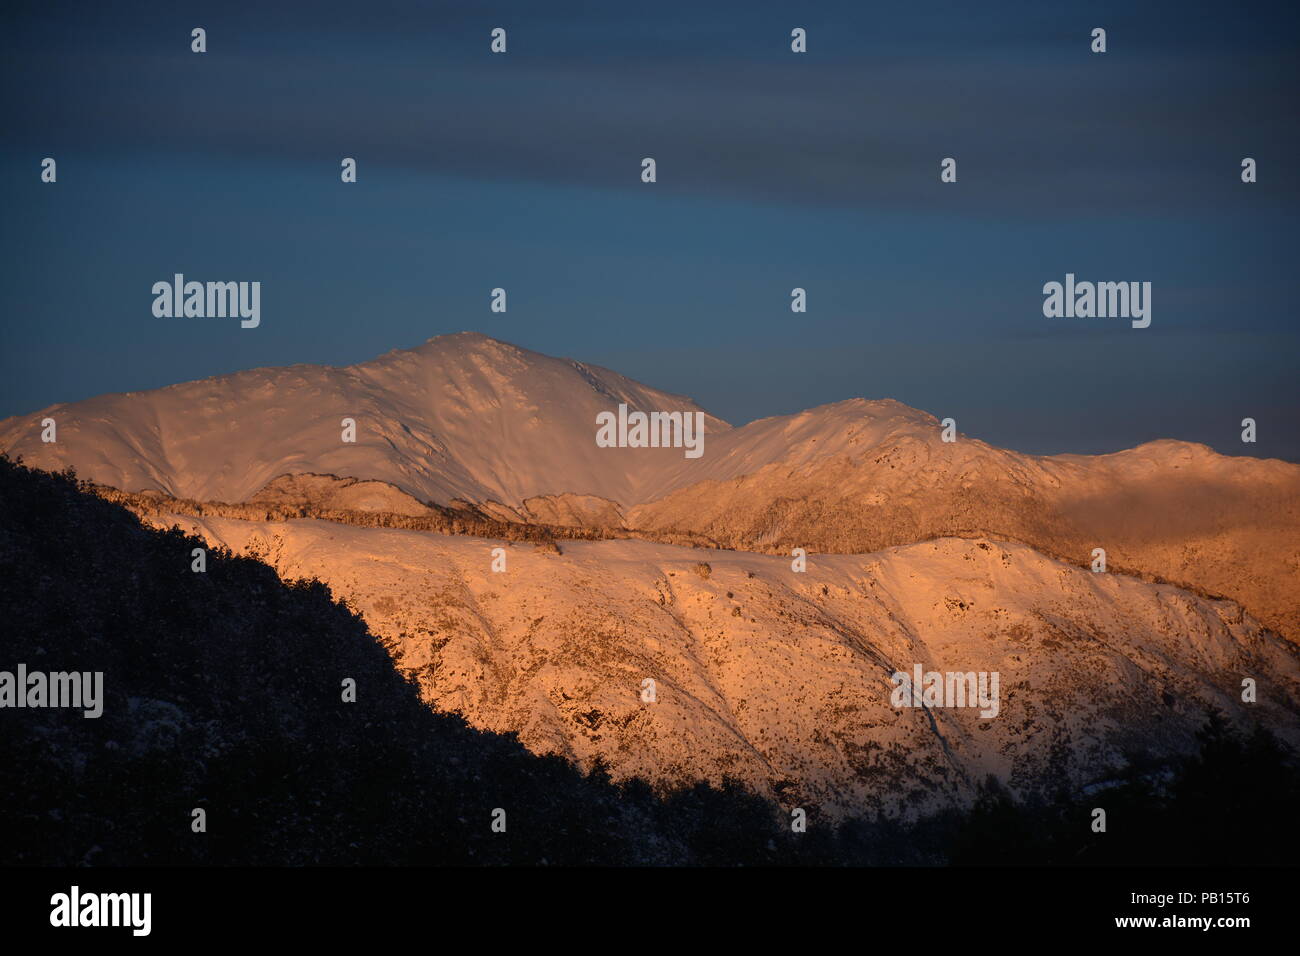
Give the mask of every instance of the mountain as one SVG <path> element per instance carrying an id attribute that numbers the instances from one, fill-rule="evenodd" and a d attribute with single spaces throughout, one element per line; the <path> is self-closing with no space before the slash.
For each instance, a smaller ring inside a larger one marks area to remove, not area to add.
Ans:
<path id="1" fill-rule="evenodd" d="M 606 370 L 462 332 L 348 368 L 259 369 L 142 393 L 104 396 L 0 422 L 0 447 L 48 470 L 71 466 L 159 529 L 178 524 L 217 548 L 269 562 L 285 581 L 317 578 L 359 610 L 394 662 L 438 711 L 457 713 L 483 732 L 514 732 L 531 751 L 669 787 L 737 780 L 779 805 L 817 807 L 836 819 L 877 811 L 896 818 L 969 805 L 990 774 L 1024 797 L 1051 785 L 1078 792 L 1162 759 L 1192 753 L 1207 708 L 1242 726 L 1270 726 L 1287 746 L 1300 746 L 1300 673 L 1294 641 L 1300 633 L 1300 465 L 1222 456 L 1203 446 L 1163 440 L 1106 456 L 1025 456 L 963 435 L 946 442 L 937 418 L 893 401 L 856 399 L 732 427 L 684 398 L 651 389 Z M 898 708 L 890 699 L 892 673 L 922 671 L 1000 673 L 1003 702 L 992 720 L 963 708 Z M 596 417 L 619 408 L 701 415 L 706 427 L 703 455 L 691 459 L 682 448 L 601 448 Z M 39 440 L 45 417 L 58 424 L 57 443 Z M 1095 548 L 1105 549 L 1107 573 L 1089 571 Z M 1258 704 L 1241 701 L 1246 678 L 1258 684 Z M 806 573 L 792 570 L 793 549 L 808 551 Z M 356 443 L 343 441 L 342 418 L 356 420 Z M 639 697 L 645 679 L 659 688 L 653 704 Z M 507 570 L 493 571 L 494 549 L 505 548 Z"/>
<path id="2" fill-rule="evenodd" d="M 654 483 L 655 468 L 684 458 L 682 449 L 598 448 L 594 441 L 597 414 L 625 403 L 633 410 L 699 412 L 691 400 L 643 386 L 611 371 L 570 360 L 552 358 L 472 333 L 459 333 L 345 368 L 302 365 L 251 370 L 144 392 L 107 395 L 0 422 L 0 448 L 48 471 L 73 465 L 81 476 L 127 491 L 158 490 L 176 497 L 237 502 L 246 500 L 283 475 L 311 473 L 385 482 L 420 500 L 444 503 L 457 499 L 517 506 L 529 497 L 578 491 L 624 502 L 639 500 Z M 40 421 L 49 416 L 58 423 L 57 443 L 42 443 Z M 342 441 L 342 419 L 356 420 L 356 443 Z M 706 415 L 706 434 L 730 428 L 724 421 Z"/>
<path id="3" fill-rule="evenodd" d="M 1173 583 L 1213 596 L 1229 596 L 1293 642 L 1300 636 L 1300 466 L 1280 461 L 1223 456 L 1202 445 L 1166 440 L 1107 455 L 1032 456 L 999 449 L 963 435 L 951 443 L 942 442 L 938 423 L 921 413 L 902 414 L 890 403 L 851 402 L 733 429 L 713 444 L 719 455 L 760 428 L 790 436 L 790 452 L 766 465 L 729 475 L 722 457 L 717 478 L 686 485 L 629 510 L 625 524 L 662 535 L 690 530 L 728 547 L 788 554 L 795 547 L 828 552 L 866 552 L 947 535 L 982 536 L 1022 542 L 1076 564 L 1091 566 L 1094 549 L 1104 549 L 1108 568 Z M 836 422 L 835 428 L 800 442 L 811 420 Z M 829 452 L 811 461 L 810 443 Z"/>
<path id="4" fill-rule="evenodd" d="M 422 864 L 736 864 L 1099 863 L 1289 863 L 1296 855 L 1294 829 L 1279 825 L 1300 795 L 1300 775 L 1267 733 L 1242 734 L 1211 716 L 1187 758 L 1132 762 L 1123 777 L 1043 802 L 1015 802 L 1000 788 L 983 787 L 971 813 L 949 810 L 910 824 L 897 819 L 856 817 L 836 827 L 810 806 L 807 832 L 792 831 L 788 785 L 776 806 L 730 783 L 718 790 L 699 783 L 657 796 L 640 780 L 614 786 L 602 771 L 585 776 L 561 758 L 530 755 L 513 737 L 472 729 L 458 716 L 434 712 L 419 699 L 440 677 L 421 672 L 419 689 L 394 670 L 390 656 L 356 615 L 318 582 L 287 581 L 261 562 L 211 551 L 204 574 L 191 571 L 191 552 L 204 541 L 142 527 L 136 517 L 65 477 L 23 468 L 0 456 L 0 602 L 10 666 L 103 673 L 102 714 L 88 721 L 76 708 L 0 709 L 0 861 L 15 866 Z M 1274 672 L 1268 637 L 1259 645 L 1247 621 L 1215 625 L 1211 606 L 1205 637 L 1168 661 L 1209 675 L 1245 664 L 1262 674 Z M 741 568 L 715 563 L 709 573 L 666 565 L 694 553 L 634 542 L 635 561 L 661 561 L 697 626 L 709 583 L 728 584 Z M 606 601 L 599 614 L 623 610 L 580 578 L 609 556 L 589 553 L 555 576 L 556 555 L 521 551 L 510 558 L 534 594 L 542 584 L 538 572 Z M 1164 730 L 1136 749 L 1180 743 L 1193 706 L 1178 678 L 1157 703 L 1138 700 L 1138 727 L 1149 714 Z M 870 781 L 883 796 L 912 787 L 910 767 L 900 754 L 853 748 L 841 740 L 848 760 L 887 768 Z M 806 633 L 782 646 L 851 675 L 856 667 L 873 681 L 872 666 Z M 595 641 L 569 643 L 555 626 L 547 636 L 561 665 L 576 656 L 597 678 L 609 669 Z M 409 655 L 471 662 L 462 647 L 430 648 L 419 634 L 398 635 Z M 957 726 L 938 712 L 936 722 L 960 762 L 975 755 Z M 297 522 L 256 534 L 299 538 L 302 529 L 329 542 L 331 524 Z M 369 547 L 390 560 L 380 583 L 390 586 L 408 536 L 400 533 L 396 552 L 378 537 Z M 925 736 L 912 719 L 866 728 L 867 735 Z M 1121 825 L 1100 836 L 1083 825 L 1100 802 Z M 585 729 L 619 730 L 606 711 L 575 714 Z M 669 680 L 657 705 L 682 712 L 682 688 Z M 538 690 L 554 678 L 531 663 L 517 679 Z M 1145 675 L 1156 681 L 1159 658 L 1143 655 L 1124 675 Z M 1042 752 L 1042 736 L 1025 735 L 1007 754 Z M 756 706 L 735 711 L 763 746 Z M 1198 617 L 1208 609 L 1170 593 L 1161 599 Z M 1266 702 L 1258 717 L 1285 725 L 1289 717 Z M 1107 582 L 1098 591 L 1142 592 L 1148 585 Z M 1005 713 L 1028 713 L 1031 699 L 1004 699 Z M 1112 733 L 1129 714 L 1117 711 L 1092 738 Z M 1216 822 L 1199 840 L 1186 839 L 1209 812 Z M 465 549 L 472 540 L 460 536 L 423 543 Z M 207 832 L 191 829 L 195 807 L 207 811 Z M 342 700 L 343 678 L 356 680 L 356 701 Z M 490 828 L 497 807 L 507 814 L 504 832 Z M 783 740 L 793 732 L 789 720 L 771 724 Z M 757 557 L 754 583 L 775 561 Z M 847 600 L 829 577 L 834 596 L 837 615 Z M 675 669 L 682 655 L 653 651 Z M 1260 688 L 1271 697 L 1280 687 L 1267 678 Z M 787 684 L 798 675 L 777 671 L 772 676 Z M 1059 719 L 1047 709 L 1033 726 Z M 755 705 L 770 700 L 760 681 Z M 666 713 L 651 726 L 675 727 Z M 488 600 L 470 573 L 468 588 Z M 935 759 L 935 736 L 922 755 Z M 687 750 L 674 756 L 689 770 Z"/>
<path id="5" fill-rule="evenodd" d="M 1300 636 L 1300 465 L 1219 455 L 1202 445 L 1162 440 L 1105 456 L 1033 456 L 996 448 L 965 435 L 945 443 L 935 417 L 890 400 L 851 400 L 734 427 L 708 414 L 703 456 L 689 459 L 678 448 L 603 448 L 595 443 L 597 414 L 617 410 L 704 412 L 688 399 L 658 391 L 605 369 L 531 352 L 475 333 L 459 333 L 346 368 L 306 366 L 248 371 L 146 392 L 103 396 L 0 421 L 0 448 L 44 469 L 73 466 L 81 476 L 126 491 L 150 490 L 182 499 L 291 505 L 308 513 L 346 509 L 420 515 L 430 503 L 467 506 L 493 519 L 598 529 L 635 528 L 667 540 L 701 536 L 723 547 L 786 554 L 798 546 L 813 552 L 865 553 L 942 536 L 979 536 L 1019 542 L 1075 564 L 1088 565 L 1101 547 L 1111 569 L 1234 600 L 1291 641 Z M 50 416 L 59 424 L 56 444 L 40 441 L 41 421 Z M 357 421 L 356 444 L 342 442 L 341 419 Z"/>
<path id="6" fill-rule="evenodd" d="M 562 542 L 562 554 L 504 541 L 304 520 L 269 522 L 159 515 L 148 520 L 160 527 L 176 524 L 219 547 L 267 561 L 286 579 L 317 578 L 356 608 L 435 709 L 457 713 L 483 731 L 515 731 L 530 750 L 669 786 L 733 777 L 784 806 L 818 807 L 834 819 L 874 810 L 896 817 L 967 805 L 990 773 L 1021 794 L 1052 784 L 1080 791 L 1150 762 L 1192 752 L 1206 709 L 1218 709 L 1243 726 L 1267 725 L 1292 747 L 1300 745 L 1300 653 L 1233 604 L 1125 576 L 1088 572 L 1016 544 L 947 538 L 865 555 L 817 555 L 798 573 L 786 558 L 625 540 Z M 923 670 L 1000 673 L 1001 703 L 995 719 L 964 708 L 897 708 L 890 702 L 892 673 Z M 1258 704 L 1240 700 L 1245 677 L 1257 682 Z M 646 678 L 657 685 L 653 704 L 640 698 Z M 507 556 L 503 572 L 491 569 L 498 546 Z"/>

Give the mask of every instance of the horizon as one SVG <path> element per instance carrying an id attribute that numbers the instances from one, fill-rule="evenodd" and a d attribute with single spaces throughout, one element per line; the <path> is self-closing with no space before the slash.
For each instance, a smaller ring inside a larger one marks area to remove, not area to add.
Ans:
<path id="1" fill-rule="evenodd" d="M 894 403 L 910 410 L 923 413 L 939 421 L 941 417 L 934 410 L 913 406 L 889 396 L 852 396 L 786 412 L 779 412 L 746 421 L 733 421 L 719 415 L 694 396 L 661 388 L 653 382 L 643 381 L 625 374 L 621 370 L 568 355 L 553 355 L 471 329 L 434 335 L 415 345 L 395 347 L 360 361 L 335 365 L 326 363 L 293 363 L 286 365 L 256 366 L 144 389 L 104 392 L 67 402 L 59 402 L 0 418 L 0 423 L 10 418 L 26 417 L 49 408 L 107 396 L 137 394 L 255 371 L 274 371 L 302 366 L 345 369 L 363 366 L 397 352 L 412 352 L 440 340 L 466 336 L 473 336 L 546 358 L 596 367 L 630 379 L 635 383 L 692 403 L 712 418 L 720 420 L 732 430 L 766 420 L 791 417 L 825 408 L 857 402 L 874 403 Z M 1205 442 L 1186 440 L 1171 436 L 1158 437 L 1108 451 L 1039 453 L 998 444 L 959 426 L 958 431 L 967 437 L 1001 449 L 1032 457 L 1060 457 L 1072 455 L 1094 457 L 1134 450 L 1145 445 L 1169 442 L 1199 446 L 1226 457 L 1240 457 L 1297 464 L 1280 458 L 1246 453 L 1234 455 L 1222 452 Z"/>

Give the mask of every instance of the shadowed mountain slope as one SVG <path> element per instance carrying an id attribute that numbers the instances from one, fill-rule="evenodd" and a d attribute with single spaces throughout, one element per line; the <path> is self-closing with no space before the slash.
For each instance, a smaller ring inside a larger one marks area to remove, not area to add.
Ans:
<path id="1" fill-rule="evenodd" d="M 739 791 L 696 788 L 661 803 L 645 787 L 615 788 L 599 777 L 586 778 L 560 759 L 535 757 L 510 737 L 470 729 L 461 718 L 429 710 L 357 616 L 316 582 L 283 583 L 271 568 L 252 560 L 210 554 L 204 574 L 190 570 L 195 539 L 144 528 L 130 512 L 79 490 L 72 479 L 25 469 L 0 457 L 0 671 L 103 672 L 103 716 L 87 719 L 81 709 L 0 707 L 0 861 L 8 865 L 269 864 L 498 864 L 763 862 L 802 852 L 783 837 L 774 809 Z M 494 808 L 507 811 L 506 833 L 490 830 Z M 193 809 L 206 810 L 206 833 L 191 831 Z M 356 703 L 342 702 L 343 680 L 356 681 Z"/>

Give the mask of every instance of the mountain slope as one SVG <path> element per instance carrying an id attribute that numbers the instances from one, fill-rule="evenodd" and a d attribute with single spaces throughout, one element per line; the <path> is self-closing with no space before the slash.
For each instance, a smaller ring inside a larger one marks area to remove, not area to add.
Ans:
<path id="1" fill-rule="evenodd" d="M 144 528 L 130 513 L 79 489 L 72 480 L 22 468 L 0 457 L 0 599 L 5 655 L 0 671 L 102 673 L 101 716 L 87 720 L 81 708 L 0 708 L 0 863 L 13 866 L 408 864 L 607 864 L 771 861 L 794 851 L 774 814 L 743 794 L 698 792 L 670 805 L 585 777 L 559 760 L 533 757 L 512 738 L 472 730 L 459 718 L 428 709 L 363 623 L 317 582 L 284 583 L 264 564 L 210 553 L 205 573 L 191 571 L 192 539 Z M 498 806 L 508 812 L 506 833 L 492 831 L 492 813 Z M 206 833 L 191 829 L 195 807 L 206 811 Z M 355 700 L 342 699 L 345 679 L 355 681 Z"/>
<path id="2" fill-rule="evenodd" d="M 1022 542 L 1077 564 L 1091 564 L 1096 547 L 1105 550 L 1109 568 L 1144 574 L 1240 602 L 1269 626 L 1297 641 L 1300 635 L 1300 466 L 1280 461 L 1226 457 L 1200 445 L 1165 440 L 1104 456 L 1031 456 L 999 449 L 965 436 L 950 444 L 941 441 L 939 423 L 881 413 L 877 403 L 840 403 L 838 414 L 851 404 L 861 420 L 817 441 L 835 452 L 809 464 L 788 456 L 744 474 L 690 484 L 628 511 L 625 524 L 656 533 L 694 532 L 733 548 L 789 553 L 793 548 L 846 553 L 865 552 L 944 535 L 981 535 Z M 740 441 L 755 423 L 729 432 L 714 445 Z M 853 430 L 874 435 L 870 442 L 853 445 L 846 438 Z"/>
<path id="3" fill-rule="evenodd" d="M 0 457 L 0 602 L 10 659 L 36 668 L 103 670 L 106 707 L 97 720 L 66 709 L 0 709 L 0 859 L 24 866 L 547 863 L 864 864 L 935 863 L 1288 863 L 1297 852 L 1283 822 L 1297 795 L 1295 769 L 1264 740 L 1235 741 L 1210 725 L 1194 755 L 1169 767 L 1168 785 L 1153 793 L 1142 764 L 1129 781 L 1106 787 L 1104 805 L 1129 824 L 1099 838 L 1079 823 L 1098 801 L 1095 789 L 1023 810 L 1000 798 L 969 815 L 941 814 L 914 825 L 858 818 L 835 830 L 813 811 L 807 833 L 791 833 L 789 816 L 737 790 L 696 787 L 657 800 L 639 782 L 620 788 L 577 773 L 559 760 L 532 757 L 510 739 L 470 730 L 458 717 L 429 712 L 353 614 L 313 583 L 284 584 L 265 565 L 211 553 L 205 575 L 189 570 L 193 538 L 143 529 L 129 513 L 79 490 L 68 478 L 22 469 Z M 338 693 L 340 673 L 358 679 L 358 701 L 344 705 Z M 508 832 L 492 833 L 488 825 L 493 807 L 508 809 Z M 1188 828 L 1203 824 L 1208 809 L 1217 822 L 1204 839 L 1187 840 Z M 208 833 L 193 833 L 190 809 L 207 810 Z"/>
<path id="4" fill-rule="evenodd" d="M 948 539 L 861 556 L 818 555 L 801 575 L 783 558 L 628 541 L 564 542 L 561 556 L 487 539 L 336 525 L 318 521 L 263 522 L 159 516 L 159 525 L 175 520 L 211 541 L 266 560 L 286 576 L 315 575 L 354 604 L 434 706 L 457 712 L 485 730 L 517 730 L 528 748 L 590 765 L 600 757 L 618 777 L 641 776 L 666 784 L 736 777 L 788 805 L 819 806 L 836 816 L 872 809 L 910 814 L 969 801 L 986 773 L 1027 791 L 1056 780 L 1079 788 L 1121 772 L 1130 760 L 1189 752 L 1208 705 L 1247 723 L 1260 721 L 1294 745 L 1300 742 L 1298 652 L 1231 604 L 1113 574 L 1092 574 L 1016 545 Z M 927 670 L 999 671 L 1001 712 L 988 721 L 965 709 L 899 709 L 891 706 L 889 675 L 919 663 Z M 1259 682 L 1259 704 L 1240 703 L 1242 678 Z M 492 572 L 493 547 L 506 547 L 507 571 Z M 656 703 L 639 698 L 647 677 L 657 684 Z"/>

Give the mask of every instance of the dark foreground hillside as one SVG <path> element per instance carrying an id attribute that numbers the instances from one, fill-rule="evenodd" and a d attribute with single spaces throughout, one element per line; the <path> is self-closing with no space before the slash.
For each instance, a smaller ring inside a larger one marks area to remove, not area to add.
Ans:
<path id="1" fill-rule="evenodd" d="M 773 807 L 739 789 L 697 788 L 662 798 L 640 784 L 614 786 L 600 773 L 585 777 L 560 759 L 532 756 L 510 737 L 482 733 L 425 707 L 360 619 L 317 582 L 282 583 L 271 568 L 253 560 L 209 553 L 206 573 L 190 569 L 196 539 L 143 528 L 130 512 L 81 489 L 74 477 L 29 470 L 0 456 L 0 671 L 103 671 L 103 715 L 87 720 L 80 709 L 0 709 L 0 865 L 393 863 L 450 864 L 684 864 L 1006 862 L 1291 862 L 1297 841 L 1289 816 L 1299 791 L 1294 770 L 1262 732 L 1244 741 L 1233 729 L 1211 721 L 1201 756 L 1160 776 L 1145 772 L 1102 796 L 1058 795 L 1025 806 L 993 789 L 972 813 L 946 815 L 909 829 L 886 822 L 854 822 L 833 833 L 810 813 L 809 833 L 790 833 L 789 808 Z M 1088 826 L 1092 806 L 1109 807 L 1109 832 L 1095 835 Z M 206 811 L 206 833 L 192 831 L 194 809 Z M 506 832 L 491 829 L 495 809 L 505 810 Z M 343 702 L 343 681 L 356 683 L 356 702 Z"/>

